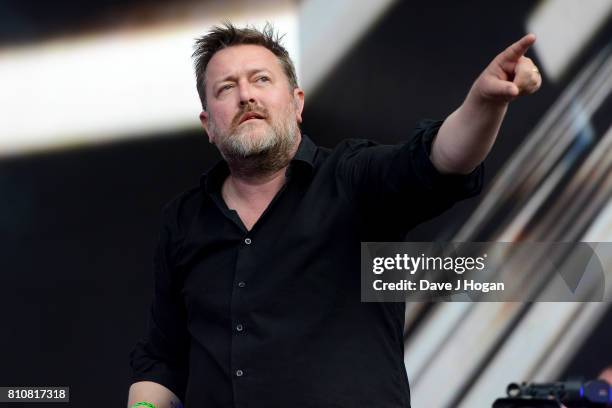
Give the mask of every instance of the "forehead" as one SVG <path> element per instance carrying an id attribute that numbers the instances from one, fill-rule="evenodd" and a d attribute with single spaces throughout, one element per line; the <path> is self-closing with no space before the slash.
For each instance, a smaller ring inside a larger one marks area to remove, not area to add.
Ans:
<path id="1" fill-rule="evenodd" d="M 282 70 L 279 60 L 272 52 L 263 46 L 247 44 L 227 47 L 216 52 L 208 63 L 206 70 L 206 75 L 207 81 L 212 82 L 231 75 L 236 75 L 256 69 L 266 69 L 272 72 L 278 72 Z"/>

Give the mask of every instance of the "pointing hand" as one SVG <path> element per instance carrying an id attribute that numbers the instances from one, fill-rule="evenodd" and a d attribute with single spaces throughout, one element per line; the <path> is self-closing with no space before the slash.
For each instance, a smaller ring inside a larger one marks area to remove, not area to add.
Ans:
<path id="1" fill-rule="evenodd" d="M 528 49 L 536 40 L 535 35 L 531 34 L 527 34 L 495 57 L 474 83 L 473 90 L 481 97 L 483 101 L 498 103 L 507 103 L 515 99 L 521 95 L 531 94 L 535 92 L 540 88 L 542 81 L 540 73 L 538 69 L 530 58 L 523 56 Z"/>

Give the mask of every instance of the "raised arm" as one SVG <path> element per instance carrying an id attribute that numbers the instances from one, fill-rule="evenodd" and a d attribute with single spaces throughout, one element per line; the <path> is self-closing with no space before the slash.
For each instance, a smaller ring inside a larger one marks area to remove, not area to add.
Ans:
<path id="1" fill-rule="evenodd" d="M 536 39 L 534 34 L 528 34 L 499 54 L 493 60 L 475 81 L 462 105 L 447 117 L 434 140 L 430 157 L 433 164 L 439 172 L 449 174 L 469 174 L 485 159 L 495 141 L 509 103 L 519 96 L 534 93 L 539 89 L 542 80 L 539 71 L 531 60 L 523 55 Z"/>

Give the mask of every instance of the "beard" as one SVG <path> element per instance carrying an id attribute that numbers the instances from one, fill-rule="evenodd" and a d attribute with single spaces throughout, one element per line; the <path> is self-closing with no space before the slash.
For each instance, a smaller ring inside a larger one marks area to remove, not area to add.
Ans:
<path id="1" fill-rule="evenodd" d="M 274 173 L 287 166 L 292 158 L 299 130 L 295 116 L 295 112 L 291 105 L 277 118 L 271 118 L 266 110 L 248 105 L 236 115 L 229 129 L 225 132 L 218 128 L 213 116 L 209 116 L 209 130 L 217 147 L 234 175 L 249 177 Z M 238 123 L 246 112 L 257 112 L 265 119 L 256 119 L 266 123 L 248 122 L 242 124 Z"/>

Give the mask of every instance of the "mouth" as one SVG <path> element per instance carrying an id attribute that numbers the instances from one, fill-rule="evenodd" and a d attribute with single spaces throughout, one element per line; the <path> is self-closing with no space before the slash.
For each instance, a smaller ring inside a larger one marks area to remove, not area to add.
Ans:
<path id="1" fill-rule="evenodd" d="M 264 119 L 264 116 L 258 113 L 254 112 L 249 112 L 245 114 L 244 114 L 241 119 L 239 123 L 240 124 L 241 124 L 247 121 L 257 119 Z"/>

